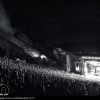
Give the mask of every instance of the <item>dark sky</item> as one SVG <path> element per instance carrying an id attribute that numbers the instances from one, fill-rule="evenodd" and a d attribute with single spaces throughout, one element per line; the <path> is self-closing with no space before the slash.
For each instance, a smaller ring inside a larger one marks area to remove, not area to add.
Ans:
<path id="1" fill-rule="evenodd" d="M 99 34 L 100 32 L 100 10 L 99 3 L 93 2 L 78 2 L 80 1 L 74 2 L 65 2 L 61 0 L 60 1 L 58 0 L 56 2 L 52 1 L 47 1 L 45 2 L 37 0 L 14 0 L 10 1 L 10 0 L 7 1 L 5 0 L 5 7 L 9 14 L 13 24 L 16 25 L 25 33 L 32 39 L 36 39 L 45 41 L 48 44 L 57 44 L 65 42 L 72 42 L 79 41 L 77 42 L 84 41 L 96 41 L 100 40 Z"/>

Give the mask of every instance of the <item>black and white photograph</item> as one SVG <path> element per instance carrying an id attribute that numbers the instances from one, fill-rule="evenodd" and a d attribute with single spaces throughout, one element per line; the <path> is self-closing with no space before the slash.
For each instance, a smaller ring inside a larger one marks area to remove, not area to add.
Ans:
<path id="1" fill-rule="evenodd" d="M 8 98 L 9 99 L 34 99 L 41 96 L 43 97 L 50 96 L 100 96 L 100 2 L 92 1 L 84 1 L 56 0 L 57 1 L 51 0 L 45 0 L 47 1 L 39 0 L 0 0 L 0 99 Z"/>

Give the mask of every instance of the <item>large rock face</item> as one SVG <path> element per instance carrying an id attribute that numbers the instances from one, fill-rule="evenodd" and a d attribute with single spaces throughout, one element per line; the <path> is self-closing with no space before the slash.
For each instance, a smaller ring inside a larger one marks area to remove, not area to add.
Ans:
<path id="1" fill-rule="evenodd" d="M 66 66 L 65 68 L 66 62 L 66 51 L 60 48 L 55 48 L 53 51 L 54 55 L 56 59 L 57 64 L 61 67 L 58 69 L 65 70 L 66 70 Z"/>
<path id="2" fill-rule="evenodd" d="M 30 55 L 29 51 L 25 50 L 28 48 L 32 48 L 33 45 L 30 39 L 24 34 L 23 33 L 16 30 L 11 26 L 11 23 L 9 18 L 3 6 L 2 2 L 0 2 L 0 54 L 3 54 L 3 56 L 10 56 L 8 55 L 12 56 L 12 58 L 16 55 L 20 55 L 24 56 L 27 55 L 32 57 L 32 55 Z M 33 52 L 36 52 L 36 50 L 33 50 Z"/>
<path id="3" fill-rule="evenodd" d="M 64 51 L 64 50 L 60 48 L 57 48 L 53 50 L 54 55 L 56 59 L 60 62 L 65 63 L 66 55 L 66 51 Z"/>

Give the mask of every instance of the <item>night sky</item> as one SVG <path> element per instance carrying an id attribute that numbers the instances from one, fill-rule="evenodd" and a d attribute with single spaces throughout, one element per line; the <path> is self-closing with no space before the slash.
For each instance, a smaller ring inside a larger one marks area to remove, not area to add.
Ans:
<path id="1" fill-rule="evenodd" d="M 100 12 L 99 1 L 98 3 L 94 2 L 78 2 L 80 1 L 74 2 L 67 2 L 60 0 L 61 1 L 57 0 L 56 2 L 52 1 L 45 1 L 47 2 L 36 0 L 9 0 L 5 0 L 4 4 L 7 12 L 10 17 L 13 26 L 16 27 L 16 26 L 18 27 L 26 34 L 32 39 L 42 40 L 43 41 L 48 44 L 59 44 L 64 43 L 71 42 L 92 41 L 99 41 L 100 39 L 99 35 L 100 31 Z"/>

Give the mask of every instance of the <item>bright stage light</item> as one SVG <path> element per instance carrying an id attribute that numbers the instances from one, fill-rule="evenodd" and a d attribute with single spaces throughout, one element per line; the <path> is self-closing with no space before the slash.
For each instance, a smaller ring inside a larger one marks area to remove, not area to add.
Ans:
<path id="1" fill-rule="evenodd" d="M 42 59 L 46 59 L 47 61 L 47 57 L 45 55 L 41 55 L 40 58 Z"/>
<path id="2" fill-rule="evenodd" d="M 88 79 L 93 80 L 100 80 L 100 62 L 96 61 L 85 61 L 84 66 L 85 77 Z"/>

